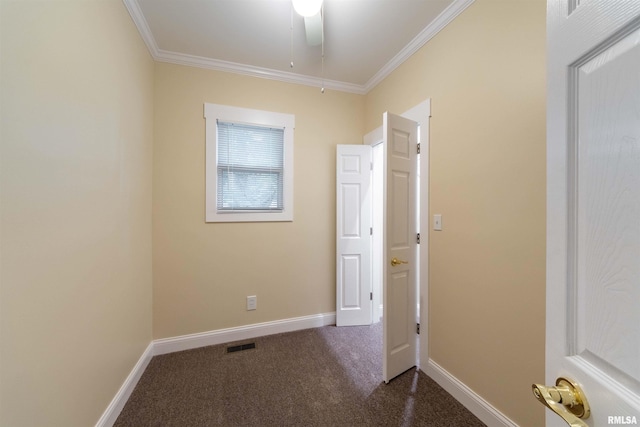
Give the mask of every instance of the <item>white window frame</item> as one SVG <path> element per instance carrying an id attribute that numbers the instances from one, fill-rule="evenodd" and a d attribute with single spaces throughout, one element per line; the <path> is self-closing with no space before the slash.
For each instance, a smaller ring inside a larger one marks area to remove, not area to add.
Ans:
<path id="1" fill-rule="evenodd" d="M 206 103 L 204 107 L 206 150 L 206 181 L 205 185 L 206 197 L 206 207 L 205 218 L 206 222 L 256 222 L 293 221 L 293 134 L 295 126 L 295 115 L 289 114 Z M 284 206 L 282 211 L 268 212 L 252 212 L 248 211 L 224 212 L 217 210 L 217 125 L 217 121 L 239 123 L 260 126 L 266 126 L 284 129 L 284 157 L 283 200 Z"/>

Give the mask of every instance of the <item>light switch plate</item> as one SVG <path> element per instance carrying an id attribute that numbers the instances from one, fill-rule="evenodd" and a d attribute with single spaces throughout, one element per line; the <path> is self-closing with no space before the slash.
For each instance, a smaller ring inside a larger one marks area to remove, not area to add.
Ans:
<path id="1" fill-rule="evenodd" d="M 442 215 L 440 214 L 434 214 L 434 220 L 433 229 L 436 231 L 442 231 Z"/>
<path id="2" fill-rule="evenodd" d="M 258 309 L 257 308 L 257 296 L 247 296 L 247 308 L 245 308 L 249 311 Z"/>

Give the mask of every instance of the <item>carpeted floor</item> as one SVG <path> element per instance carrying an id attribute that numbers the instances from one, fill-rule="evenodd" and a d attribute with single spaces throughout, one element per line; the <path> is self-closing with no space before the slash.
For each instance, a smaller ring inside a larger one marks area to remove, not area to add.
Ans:
<path id="1" fill-rule="evenodd" d="M 340 327 L 330 326 L 258 338 L 237 343 L 207 347 L 154 357 L 147 368 L 116 423 L 115 427 L 176 426 L 184 427 L 207 426 L 427 426 L 438 427 L 485 426 L 424 373 L 411 369 L 387 384 L 382 383 L 382 329 L 379 324 L 364 327 Z M 226 353 L 227 346 L 255 342 L 256 348 L 232 353 Z"/>

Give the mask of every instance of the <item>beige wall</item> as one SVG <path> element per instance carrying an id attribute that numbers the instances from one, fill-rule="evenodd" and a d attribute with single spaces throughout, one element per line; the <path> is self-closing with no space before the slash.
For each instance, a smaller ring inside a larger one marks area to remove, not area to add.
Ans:
<path id="1" fill-rule="evenodd" d="M 432 99 L 430 154 L 430 214 L 443 214 L 443 232 L 430 232 L 429 321 L 430 357 L 521 426 L 537 427 L 544 424 L 544 408 L 531 396 L 530 383 L 544 380 L 545 262 L 545 1 L 496 1 L 478 0 L 451 24 L 366 96 L 366 131 L 376 128 L 383 110 L 402 112 L 428 97 Z"/>
<path id="2" fill-rule="evenodd" d="M 155 105 L 153 193 L 154 337 L 161 338 L 288 318 L 335 311 L 335 144 L 358 144 L 362 141 L 364 96 L 328 91 L 324 94 L 315 88 L 157 62 L 155 70 Z M 294 142 L 294 221 L 277 223 L 204 223 L 205 195 L 205 123 L 202 109 L 205 102 L 295 114 L 296 123 Z M 245 308 L 246 295 L 258 295 L 258 310 L 248 312 Z"/>
<path id="3" fill-rule="evenodd" d="M 86 1 L 80 0 L 34 2 L 1 0 L 1 154 L 0 191 L 1 199 L 0 324 L 0 425 L 9 427 L 58 426 L 90 426 L 96 423 L 151 340 L 151 176 L 153 113 L 153 63 L 121 0 Z"/>

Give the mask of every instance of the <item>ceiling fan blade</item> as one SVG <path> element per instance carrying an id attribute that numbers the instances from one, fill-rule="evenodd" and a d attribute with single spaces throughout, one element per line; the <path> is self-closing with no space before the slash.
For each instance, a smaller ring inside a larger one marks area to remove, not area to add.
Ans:
<path id="1" fill-rule="evenodd" d="M 304 17 L 307 44 L 310 46 L 319 46 L 322 42 L 322 21 L 323 17 L 321 11 L 315 15 L 310 17 Z"/>

